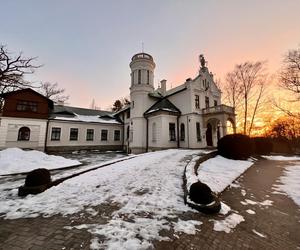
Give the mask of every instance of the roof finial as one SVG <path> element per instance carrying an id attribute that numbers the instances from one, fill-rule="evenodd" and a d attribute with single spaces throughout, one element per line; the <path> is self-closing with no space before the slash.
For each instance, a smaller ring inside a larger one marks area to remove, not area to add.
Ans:
<path id="1" fill-rule="evenodd" d="M 204 65 L 208 62 L 206 62 L 203 54 L 200 54 L 199 59 L 202 69 L 203 68 L 206 66 Z"/>
<path id="2" fill-rule="evenodd" d="M 144 53 L 144 42 L 142 40 L 142 53 Z"/>

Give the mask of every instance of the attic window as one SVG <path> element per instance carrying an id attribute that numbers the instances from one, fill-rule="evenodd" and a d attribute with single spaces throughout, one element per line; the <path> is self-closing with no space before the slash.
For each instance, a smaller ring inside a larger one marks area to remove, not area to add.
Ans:
<path id="1" fill-rule="evenodd" d="M 21 100 L 17 102 L 17 106 L 16 107 L 17 111 L 22 111 L 37 112 L 37 104 L 36 102 L 28 101 L 21 101 Z"/>

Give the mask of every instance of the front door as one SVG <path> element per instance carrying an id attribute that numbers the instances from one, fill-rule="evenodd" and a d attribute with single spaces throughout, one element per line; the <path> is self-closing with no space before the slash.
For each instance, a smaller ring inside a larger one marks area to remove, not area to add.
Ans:
<path id="1" fill-rule="evenodd" d="M 212 133 L 212 127 L 210 123 L 208 123 L 207 126 L 206 134 L 206 138 L 207 146 L 213 146 Z"/>

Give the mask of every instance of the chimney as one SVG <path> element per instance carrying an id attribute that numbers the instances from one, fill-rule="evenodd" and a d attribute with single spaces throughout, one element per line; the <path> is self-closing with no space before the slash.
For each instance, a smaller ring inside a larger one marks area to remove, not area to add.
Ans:
<path id="1" fill-rule="evenodd" d="M 167 80 L 161 80 L 160 83 L 161 83 L 161 87 L 160 87 L 162 95 L 165 95 L 166 91 L 166 84 Z"/>

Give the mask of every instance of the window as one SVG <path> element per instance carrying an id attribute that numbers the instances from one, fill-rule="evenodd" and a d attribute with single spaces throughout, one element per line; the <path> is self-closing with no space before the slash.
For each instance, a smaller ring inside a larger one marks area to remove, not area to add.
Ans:
<path id="1" fill-rule="evenodd" d="M 71 128 L 70 131 L 70 140 L 73 141 L 79 140 L 78 139 L 78 128 Z"/>
<path id="2" fill-rule="evenodd" d="M 114 141 L 120 141 L 120 130 L 114 130 Z"/>
<path id="3" fill-rule="evenodd" d="M 198 109 L 200 108 L 199 95 L 195 95 L 195 108 Z"/>
<path id="4" fill-rule="evenodd" d="M 130 111 L 129 109 L 127 113 L 126 111 L 126 118 L 128 118 L 129 120 L 130 116 Z"/>
<path id="5" fill-rule="evenodd" d="M 175 123 L 169 123 L 169 135 L 170 141 L 176 141 L 175 127 Z"/>
<path id="6" fill-rule="evenodd" d="M 108 139 L 108 130 L 101 130 L 101 141 L 107 141 Z"/>
<path id="7" fill-rule="evenodd" d="M 205 99 L 205 107 L 208 108 L 209 108 L 210 104 L 209 106 L 209 97 L 206 96 Z"/>
<path id="8" fill-rule="evenodd" d="M 157 141 L 157 135 L 156 124 L 155 121 L 152 125 L 152 141 L 155 142 Z"/>
<path id="9" fill-rule="evenodd" d="M 127 140 L 129 140 L 130 131 L 130 128 L 131 127 L 127 126 L 127 132 L 126 130 L 127 134 L 126 132 Z"/>
<path id="10" fill-rule="evenodd" d="M 214 106 L 217 106 L 218 104 L 217 100 L 214 100 Z"/>
<path id="11" fill-rule="evenodd" d="M 86 138 L 87 141 L 93 141 L 94 139 L 94 129 L 87 129 Z"/>
<path id="12" fill-rule="evenodd" d="M 26 101 L 18 101 L 17 104 L 17 108 L 16 106 L 17 111 L 24 111 L 37 112 L 37 104 L 36 102 Z"/>
<path id="13" fill-rule="evenodd" d="M 141 70 L 138 70 L 138 84 L 141 84 Z"/>
<path id="14" fill-rule="evenodd" d="M 198 122 L 196 122 L 196 130 L 197 140 L 198 142 L 201 141 L 201 136 L 200 123 Z"/>
<path id="15" fill-rule="evenodd" d="M 180 141 L 185 141 L 185 125 L 182 123 L 181 122 L 180 129 Z"/>
<path id="16" fill-rule="evenodd" d="M 60 139 L 61 132 L 61 128 L 55 127 L 53 127 L 51 133 L 51 141 L 59 141 Z"/>
<path id="17" fill-rule="evenodd" d="M 132 72 L 131 75 L 131 83 L 133 86 L 134 82 L 134 72 Z"/>
<path id="18" fill-rule="evenodd" d="M 18 136 L 18 141 L 29 141 L 30 139 L 30 129 L 27 127 L 22 127 L 19 129 Z"/>
<path id="19" fill-rule="evenodd" d="M 150 72 L 151 71 L 147 70 L 147 84 L 150 84 Z"/>
<path id="20" fill-rule="evenodd" d="M 205 89 L 206 90 L 210 89 L 209 88 L 209 80 L 208 82 L 205 78 L 203 81 L 203 86 Z"/>

